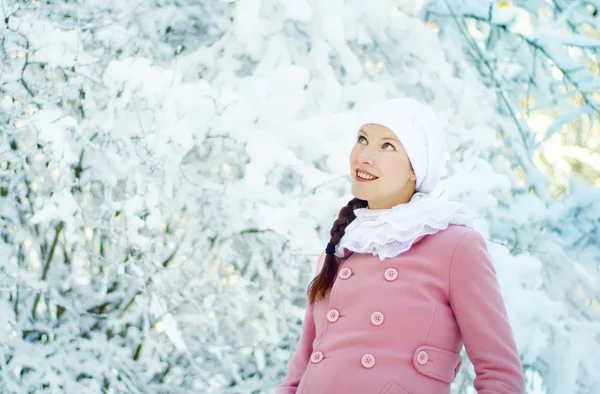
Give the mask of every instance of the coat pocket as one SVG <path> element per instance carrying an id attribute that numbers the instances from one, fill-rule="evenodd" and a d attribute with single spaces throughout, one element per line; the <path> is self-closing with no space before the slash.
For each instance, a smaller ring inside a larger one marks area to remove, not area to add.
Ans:
<path id="1" fill-rule="evenodd" d="M 422 374 L 446 383 L 452 383 L 459 371 L 462 361 L 460 354 L 432 346 L 424 345 L 418 347 L 413 354 L 413 365 L 418 372 Z"/>
<path id="2" fill-rule="evenodd" d="M 409 394 L 408 392 L 403 389 L 397 384 L 393 381 L 390 381 L 383 389 L 380 393 L 381 394 Z"/>

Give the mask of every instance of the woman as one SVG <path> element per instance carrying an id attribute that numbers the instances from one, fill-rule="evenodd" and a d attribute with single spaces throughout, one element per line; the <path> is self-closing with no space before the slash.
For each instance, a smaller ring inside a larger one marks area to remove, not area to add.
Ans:
<path id="1" fill-rule="evenodd" d="M 443 128 L 430 107 L 413 99 L 402 98 L 385 101 L 361 113 L 361 126 L 350 159 L 353 199 L 341 211 L 331 230 L 331 239 L 319 263 L 318 274 L 309 286 L 309 301 L 299 344 L 289 363 L 287 375 L 275 393 L 321 394 L 433 394 L 448 393 L 462 362 L 460 355 L 463 343 L 476 372 L 474 387 L 479 393 L 524 393 L 524 381 L 521 364 L 494 269 L 488 255 L 484 238 L 472 228 L 471 220 L 461 204 L 433 198 L 431 193 L 439 182 L 445 151 Z"/>

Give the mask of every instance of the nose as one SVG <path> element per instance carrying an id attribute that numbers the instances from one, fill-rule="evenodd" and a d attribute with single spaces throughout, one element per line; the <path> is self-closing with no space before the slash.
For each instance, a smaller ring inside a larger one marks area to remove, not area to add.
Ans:
<path id="1" fill-rule="evenodd" d="M 362 164 L 373 165 L 375 162 L 375 154 L 368 147 L 364 147 L 358 154 L 357 159 L 358 162 Z"/>

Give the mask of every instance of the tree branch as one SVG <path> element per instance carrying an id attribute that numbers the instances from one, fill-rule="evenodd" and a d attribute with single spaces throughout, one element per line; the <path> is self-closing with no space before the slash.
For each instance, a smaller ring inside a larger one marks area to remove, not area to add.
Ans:
<path id="1" fill-rule="evenodd" d="M 45 281 L 47 277 L 49 270 L 54 254 L 58 240 L 60 234 L 64 227 L 64 222 L 60 221 L 56 228 L 55 235 L 52 245 L 47 257 L 44 267 L 42 275 L 41 280 Z M 32 317 L 36 318 L 35 317 L 35 313 L 36 309 L 41 297 L 41 293 L 38 292 L 35 299 L 31 313 Z"/>

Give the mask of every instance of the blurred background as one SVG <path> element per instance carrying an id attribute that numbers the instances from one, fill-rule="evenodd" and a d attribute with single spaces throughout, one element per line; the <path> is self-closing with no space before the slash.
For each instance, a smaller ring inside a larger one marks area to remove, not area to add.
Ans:
<path id="1" fill-rule="evenodd" d="M 448 165 L 438 194 L 467 203 L 479 216 L 499 278 L 527 379 L 528 393 L 600 393 L 600 21 L 598 0 L 369 0 L 118 0 L 0 0 L 0 348 L 0 393 L 270 393 L 283 378 L 301 329 L 307 288 L 337 212 L 350 198 L 347 157 L 355 135 L 354 111 L 384 98 L 411 96 L 430 103 L 447 122 Z M 453 393 L 472 393 L 473 368 L 463 353 L 464 365 L 452 387 Z"/>

